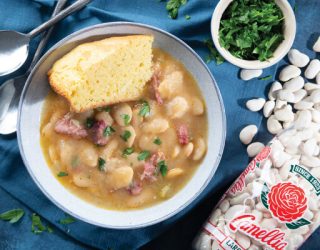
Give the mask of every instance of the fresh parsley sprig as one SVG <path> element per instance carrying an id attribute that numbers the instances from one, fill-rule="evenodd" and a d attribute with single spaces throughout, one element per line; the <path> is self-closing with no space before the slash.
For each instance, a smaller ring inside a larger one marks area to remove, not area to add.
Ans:
<path id="1" fill-rule="evenodd" d="M 9 221 L 11 223 L 15 223 L 19 221 L 23 216 L 24 215 L 24 211 L 21 209 L 14 209 L 12 210 L 11 210 L 4 212 L 0 214 L 0 220 Z"/>
<path id="2" fill-rule="evenodd" d="M 187 0 L 169 0 L 166 5 L 166 8 L 168 12 L 170 18 L 172 19 L 176 19 L 178 15 L 179 8 L 183 5 L 185 5 L 187 2 Z"/>

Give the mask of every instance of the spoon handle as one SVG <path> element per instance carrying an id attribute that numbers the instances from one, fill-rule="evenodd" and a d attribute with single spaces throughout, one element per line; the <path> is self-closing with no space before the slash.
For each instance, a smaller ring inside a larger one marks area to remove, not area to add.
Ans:
<path id="1" fill-rule="evenodd" d="M 44 33 L 35 52 L 34 56 L 28 70 L 28 72 L 32 70 L 33 66 L 34 67 L 41 55 L 42 51 L 46 45 L 50 36 L 51 36 L 53 29 L 53 27 L 52 27 L 45 33 Z M 63 8 L 64 7 L 68 0 L 58 0 L 54 10 L 51 17 L 53 17 L 57 15 Z"/>
<path id="2" fill-rule="evenodd" d="M 81 9 L 82 8 L 90 2 L 93 0 L 78 0 L 67 8 L 46 22 L 42 24 L 27 34 L 31 38 L 37 35 L 43 31 L 56 23 L 69 15 L 74 12 Z"/>

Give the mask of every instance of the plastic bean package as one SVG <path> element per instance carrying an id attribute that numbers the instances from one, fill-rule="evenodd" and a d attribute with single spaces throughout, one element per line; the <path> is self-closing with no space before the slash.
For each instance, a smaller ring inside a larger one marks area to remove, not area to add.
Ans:
<path id="1" fill-rule="evenodd" d="M 320 225 L 320 158 L 319 154 L 320 130 L 319 124 L 305 122 L 301 123 L 296 122 L 295 128 L 288 129 L 277 136 L 252 160 L 244 171 L 226 192 L 203 227 L 202 231 L 194 243 L 194 248 L 200 250 L 208 249 L 217 250 L 240 250 L 244 249 L 257 250 L 261 249 L 288 250 L 297 249 L 312 233 Z"/>

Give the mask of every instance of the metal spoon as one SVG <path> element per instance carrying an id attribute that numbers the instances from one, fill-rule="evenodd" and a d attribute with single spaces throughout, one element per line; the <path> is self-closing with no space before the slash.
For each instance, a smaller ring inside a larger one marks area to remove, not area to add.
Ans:
<path id="1" fill-rule="evenodd" d="M 28 56 L 29 43 L 31 39 L 51 26 L 72 13 L 82 8 L 92 0 L 79 0 L 73 4 L 63 11 L 58 14 L 54 17 L 49 20 L 33 30 L 27 34 L 20 33 L 15 31 L 8 31 L 6 30 L 0 31 L 0 76 L 6 75 L 16 70 L 22 66 L 26 60 Z"/>
<path id="2" fill-rule="evenodd" d="M 42 51 L 46 45 L 49 38 L 52 32 L 53 26 L 44 34 L 39 44 L 29 68 L 25 74 L 12 79 L 10 79 L 3 83 L 0 87 L 0 134 L 9 134 L 15 132 L 16 129 L 18 106 L 19 101 L 22 90 L 31 70 L 34 66 L 40 57 Z M 64 7 L 68 0 L 58 0 L 55 8 L 52 14 L 52 17 L 56 16 Z"/>

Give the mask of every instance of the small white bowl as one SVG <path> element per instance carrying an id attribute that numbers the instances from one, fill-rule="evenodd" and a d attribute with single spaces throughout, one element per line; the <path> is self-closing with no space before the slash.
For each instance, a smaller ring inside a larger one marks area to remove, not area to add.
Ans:
<path id="1" fill-rule="evenodd" d="M 213 41 L 215 46 L 219 52 L 226 60 L 235 65 L 241 68 L 246 69 L 261 69 L 269 67 L 275 64 L 281 60 L 288 52 L 293 44 L 296 32 L 296 21 L 294 13 L 290 5 L 287 0 L 274 0 L 279 7 L 283 13 L 284 17 L 284 39 L 283 41 L 274 52 L 274 56 L 267 60 L 262 62 L 258 60 L 245 60 L 238 58 L 234 56 L 227 50 L 220 45 L 219 40 L 219 35 L 220 21 L 224 12 L 233 0 L 220 0 L 215 9 L 212 16 L 211 23 L 211 32 Z"/>

